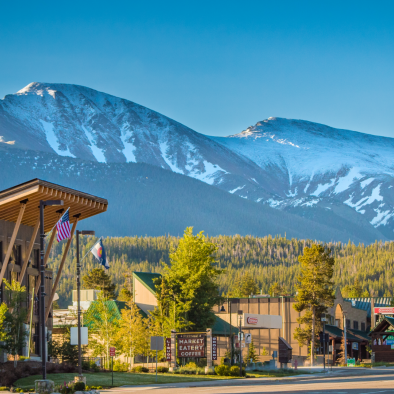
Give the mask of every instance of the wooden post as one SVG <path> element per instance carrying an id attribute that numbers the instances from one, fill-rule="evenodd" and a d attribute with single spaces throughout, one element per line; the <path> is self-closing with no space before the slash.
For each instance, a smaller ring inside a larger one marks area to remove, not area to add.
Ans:
<path id="1" fill-rule="evenodd" d="M 47 321 L 51 308 L 53 301 L 54 295 L 55 295 L 62 271 L 68 252 L 71 245 L 72 239 L 74 235 L 79 219 L 80 218 L 76 218 L 76 220 L 72 228 L 70 238 L 69 238 L 62 258 L 57 274 L 54 285 L 52 289 L 48 303 L 46 314 L 45 321 Z"/>
<path id="2" fill-rule="evenodd" d="M 6 254 L 0 274 L 0 284 L 2 283 L 8 264 L 12 251 L 19 229 L 23 216 L 26 206 L 26 204 L 28 200 L 24 200 L 20 202 L 22 203 L 19 213 L 14 229 Z"/>
<path id="3" fill-rule="evenodd" d="M 335 342 L 335 338 L 332 338 L 332 358 L 333 356 L 332 361 L 332 365 L 334 365 L 336 360 Z"/>
<path id="4" fill-rule="evenodd" d="M 30 242 L 28 250 L 26 254 L 24 262 L 20 273 L 18 281 L 21 285 L 22 284 L 25 274 L 29 260 L 30 256 L 34 246 L 34 242 L 36 238 L 39 229 L 40 223 L 40 218 L 39 215 L 35 226 L 33 232 Z"/>
<path id="5" fill-rule="evenodd" d="M 176 368 L 176 330 L 171 330 L 171 357 L 170 368 L 170 372 L 173 372 Z"/>

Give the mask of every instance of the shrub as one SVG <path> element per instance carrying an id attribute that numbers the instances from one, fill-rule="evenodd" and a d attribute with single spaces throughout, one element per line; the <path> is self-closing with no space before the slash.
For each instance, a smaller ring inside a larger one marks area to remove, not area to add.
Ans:
<path id="1" fill-rule="evenodd" d="M 113 365 L 113 369 L 114 371 L 127 372 L 128 370 L 128 363 L 123 363 L 117 360 Z"/>
<path id="2" fill-rule="evenodd" d="M 76 382 L 75 384 L 74 382 L 73 389 L 75 391 L 83 391 L 85 390 L 85 386 L 86 386 L 84 382 Z"/>
<path id="3" fill-rule="evenodd" d="M 185 367 L 191 369 L 197 369 L 197 364 L 194 362 L 190 362 L 186 364 Z"/>
<path id="4" fill-rule="evenodd" d="M 143 372 L 145 373 L 149 372 L 149 369 L 145 367 L 141 366 L 135 366 L 137 367 L 133 367 L 131 371 L 135 373 L 139 373 Z"/>
<path id="5" fill-rule="evenodd" d="M 12 372 L 10 371 L 5 374 L 2 374 L 1 379 L 1 383 L 6 386 L 10 386 L 18 379 L 16 375 Z"/>
<path id="6" fill-rule="evenodd" d="M 142 372 L 147 373 L 149 372 L 149 369 L 145 367 L 142 367 Z"/>
<path id="7" fill-rule="evenodd" d="M 239 366 L 232 366 L 230 369 L 230 375 L 233 376 L 240 376 L 240 370 Z M 246 375 L 245 368 L 242 368 L 242 375 L 244 376 Z"/>
<path id="8" fill-rule="evenodd" d="M 157 369 L 158 372 L 161 373 L 167 373 L 169 369 L 167 367 L 159 366 Z"/>
<path id="9" fill-rule="evenodd" d="M 9 391 L 9 388 L 4 386 L 2 387 L 0 387 L 0 391 Z"/>
<path id="10" fill-rule="evenodd" d="M 217 375 L 222 376 L 230 376 L 230 367 L 228 365 L 222 364 L 216 367 L 215 366 L 215 371 Z"/>

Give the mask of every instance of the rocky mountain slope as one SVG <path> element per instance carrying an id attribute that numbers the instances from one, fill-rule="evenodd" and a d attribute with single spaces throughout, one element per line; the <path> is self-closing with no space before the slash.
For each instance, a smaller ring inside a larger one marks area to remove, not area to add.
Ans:
<path id="1" fill-rule="evenodd" d="M 334 210 L 340 216 L 347 218 L 348 211 L 343 210 L 344 206 L 349 207 L 389 238 L 393 239 L 394 221 L 394 139 L 333 128 L 312 122 L 279 118 L 270 118 L 250 127 L 238 134 L 223 138 L 214 137 L 213 141 L 221 143 L 235 152 L 248 158 L 260 166 L 265 173 L 275 174 L 275 190 L 281 190 L 272 198 L 258 197 L 255 201 L 267 203 L 273 207 L 288 210 L 307 217 L 328 218 Z M 235 193 L 242 192 L 242 184 Z"/>
<path id="2" fill-rule="evenodd" d="M 9 154 L 14 149 L 17 157 L 22 150 L 57 156 L 45 170 L 51 174 L 50 166 L 60 167 L 63 173 L 67 172 L 66 165 L 73 169 L 78 166 L 70 163 L 82 161 L 109 171 L 116 165 L 124 171 L 132 171 L 129 164 L 143 163 L 184 176 L 193 178 L 254 203 L 263 212 L 266 205 L 304 218 L 310 223 L 320 223 L 338 233 L 338 241 L 348 234 L 350 239 L 371 242 L 375 239 L 392 239 L 394 228 L 394 198 L 392 190 L 394 183 L 394 139 L 336 129 L 307 121 L 273 118 L 262 121 L 240 133 L 229 137 L 210 137 L 200 134 L 173 120 L 138 104 L 81 86 L 63 84 L 31 83 L 19 92 L 5 96 L 0 102 L 0 147 Z M 124 189 L 115 178 L 105 180 L 111 185 L 116 183 L 120 190 Z M 184 183 L 181 177 L 172 178 L 172 185 Z M 327 236 L 319 239 L 335 240 L 328 229 Z M 155 189 L 158 204 L 162 193 Z M 238 224 L 241 233 L 247 230 Z M 41 177 L 45 177 L 45 172 L 40 171 Z M 167 186 L 160 182 L 160 188 Z"/>

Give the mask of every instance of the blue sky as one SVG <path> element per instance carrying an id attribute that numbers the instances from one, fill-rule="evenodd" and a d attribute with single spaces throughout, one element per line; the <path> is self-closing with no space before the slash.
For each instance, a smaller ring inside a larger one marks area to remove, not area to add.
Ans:
<path id="1" fill-rule="evenodd" d="M 394 124 L 392 118 L 394 98 L 394 31 L 392 19 L 394 2 L 390 1 L 239 1 L 96 1 L 33 1 L 2 2 L 0 17 L 0 97 L 17 91 L 32 81 L 72 83 L 86 86 L 134 101 L 164 114 L 202 133 L 212 135 L 227 135 L 240 132 L 256 122 L 272 116 L 311 120 L 335 127 L 394 137 Z"/>

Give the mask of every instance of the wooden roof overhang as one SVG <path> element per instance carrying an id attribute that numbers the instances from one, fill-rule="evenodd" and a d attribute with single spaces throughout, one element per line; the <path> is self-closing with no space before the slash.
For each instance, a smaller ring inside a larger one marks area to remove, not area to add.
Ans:
<path id="1" fill-rule="evenodd" d="M 74 216 L 79 215 L 79 221 L 96 215 L 105 212 L 108 206 L 108 200 L 72 189 L 38 179 L 35 179 L 0 192 L 0 220 L 15 222 L 17 221 L 21 203 L 27 201 L 21 224 L 28 226 L 34 227 L 39 217 L 39 204 L 40 200 L 64 200 L 64 206 L 49 206 L 45 207 L 45 232 L 50 231 L 55 225 L 59 219 L 59 209 L 69 209 L 70 223 L 74 223 L 76 219 Z"/>

